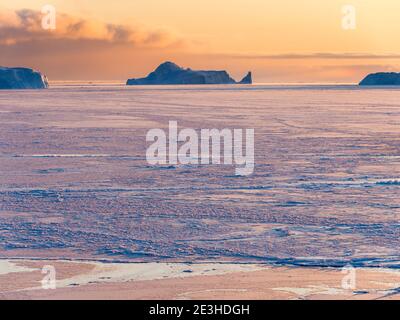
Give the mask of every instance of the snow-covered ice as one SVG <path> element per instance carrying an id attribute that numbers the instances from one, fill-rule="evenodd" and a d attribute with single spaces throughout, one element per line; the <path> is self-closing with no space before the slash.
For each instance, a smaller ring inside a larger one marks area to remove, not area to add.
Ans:
<path id="1" fill-rule="evenodd" d="M 377 265 L 398 266 L 400 238 L 400 90 L 392 88 L 365 89 L 354 86 L 229 86 L 131 87 L 107 85 L 86 86 L 58 86 L 38 91 L 0 91 L 0 257 L 35 257 L 124 261 L 232 261 L 286 264 L 342 266 L 350 262 L 354 265 L 367 266 Z M 160 167 L 147 165 L 145 134 L 151 128 L 167 128 L 169 120 L 177 121 L 182 128 L 255 128 L 255 168 L 253 176 L 235 177 L 233 165 L 185 166 L 181 165 Z"/>

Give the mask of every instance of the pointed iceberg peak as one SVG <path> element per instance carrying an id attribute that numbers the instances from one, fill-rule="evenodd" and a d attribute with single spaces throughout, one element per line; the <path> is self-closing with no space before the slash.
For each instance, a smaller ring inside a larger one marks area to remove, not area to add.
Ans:
<path id="1" fill-rule="evenodd" d="M 249 71 L 245 77 L 238 83 L 240 84 L 252 84 L 252 72 Z"/>

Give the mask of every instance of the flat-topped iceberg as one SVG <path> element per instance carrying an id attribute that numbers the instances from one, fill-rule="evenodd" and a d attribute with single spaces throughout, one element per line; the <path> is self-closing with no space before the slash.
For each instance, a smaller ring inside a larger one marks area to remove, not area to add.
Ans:
<path id="1" fill-rule="evenodd" d="M 174 63 L 170 62 L 165 62 L 159 66 L 156 70 L 152 72 L 145 78 L 133 79 L 128 79 L 126 85 L 161 85 L 206 84 L 252 84 L 252 76 L 250 71 L 239 83 L 232 79 L 226 71 L 199 71 L 191 70 L 190 68 L 186 69 L 180 67 Z"/>
<path id="2" fill-rule="evenodd" d="M 48 81 L 46 76 L 37 71 L 27 68 L 14 68 L 0 67 L 0 89 L 43 89 L 48 87 Z"/>
<path id="3" fill-rule="evenodd" d="M 394 86 L 400 85 L 400 73 L 390 72 L 379 72 L 381 73 L 376 73 L 370 74 L 363 79 L 359 84 L 359 85 L 364 86 L 379 86 L 392 85 L 396 85 Z"/>

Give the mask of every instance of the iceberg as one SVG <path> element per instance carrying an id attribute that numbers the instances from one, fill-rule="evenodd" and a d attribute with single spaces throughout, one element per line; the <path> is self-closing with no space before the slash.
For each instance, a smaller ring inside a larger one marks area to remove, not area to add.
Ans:
<path id="1" fill-rule="evenodd" d="M 39 72 L 32 69 L 26 68 L 16 68 L 0 67 L 0 89 L 41 89 L 48 88 L 48 82 L 47 77 Z"/>
<path id="2" fill-rule="evenodd" d="M 133 79 L 128 79 L 126 83 L 128 85 L 172 85 L 217 84 L 252 84 L 252 75 L 250 71 L 240 82 L 236 82 L 226 71 L 196 71 L 189 68 L 185 69 L 172 62 L 165 62 L 159 66 L 145 78 Z"/>

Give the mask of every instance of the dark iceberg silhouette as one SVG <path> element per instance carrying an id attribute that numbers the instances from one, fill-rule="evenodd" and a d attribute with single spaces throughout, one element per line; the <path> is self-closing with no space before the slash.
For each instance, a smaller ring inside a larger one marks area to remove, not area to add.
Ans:
<path id="1" fill-rule="evenodd" d="M 232 79 L 226 71 L 197 71 L 189 69 L 185 69 L 180 67 L 174 63 L 170 62 L 164 62 L 157 69 L 144 78 L 134 79 L 128 79 L 126 85 L 173 85 L 196 84 L 252 84 L 252 75 L 250 71 L 239 83 Z"/>
<path id="2" fill-rule="evenodd" d="M 370 74 L 363 79 L 359 84 L 361 86 L 374 86 L 397 85 L 395 86 L 400 85 L 400 73 L 390 72 L 382 72 L 378 73 Z"/>
<path id="3" fill-rule="evenodd" d="M 251 72 L 247 72 L 249 73 L 238 83 L 241 84 L 252 84 L 252 74 Z"/>
<path id="4" fill-rule="evenodd" d="M 43 89 L 48 87 L 48 81 L 46 76 L 34 70 L 27 68 L 14 68 L 0 67 L 0 89 Z"/>

